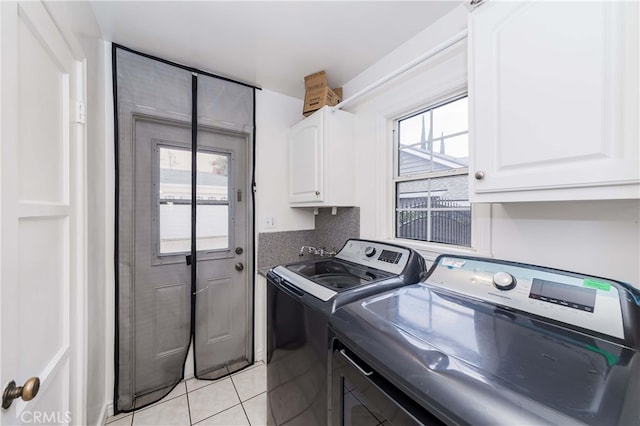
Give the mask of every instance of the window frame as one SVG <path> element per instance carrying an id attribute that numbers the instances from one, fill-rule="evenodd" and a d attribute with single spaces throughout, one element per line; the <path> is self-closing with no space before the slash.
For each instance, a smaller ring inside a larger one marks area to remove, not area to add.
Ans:
<path id="1" fill-rule="evenodd" d="M 468 94 L 466 90 L 458 94 L 428 105 L 413 112 L 399 117 L 393 120 L 394 144 L 394 170 L 393 174 L 394 192 L 394 238 L 421 242 L 425 243 L 442 244 L 446 246 L 465 248 L 469 248 L 471 246 L 466 246 L 423 240 L 398 237 L 399 226 L 398 221 L 398 212 L 408 209 L 400 209 L 398 203 L 398 188 L 400 183 L 407 182 L 412 182 L 457 176 L 468 176 L 469 171 L 469 167 L 461 167 L 444 170 L 423 172 L 407 175 L 400 175 L 400 133 L 401 122 L 437 109 L 441 107 L 458 101 L 462 99 L 468 99 Z M 427 216 L 427 223 L 431 222 L 430 212 L 434 211 L 430 201 L 426 210 L 429 214 Z M 468 135 L 468 124 L 466 131 L 447 135 L 447 138 L 464 134 Z M 429 224 L 427 227 L 427 234 L 432 234 Z M 472 215 L 473 206 L 469 206 L 470 214 Z M 469 225 L 473 228 L 473 222 Z M 467 199 L 468 197 L 468 187 L 467 189 Z"/>
<path id="2" fill-rule="evenodd" d="M 192 251 L 172 252 L 162 253 L 160 237 L 160 209 L 161 201 L 166 201 L 170 199 L 162 199 L 159 194 L 160 182 L 160 152 L 161 148 L 181 150 L 191 152 L 193 145 L 162 139 L 153 139 L 152 144 L 153 172 L 152 179 L 153 202 L 152 211 L 152 229 L 153 265 L 164 264 L 183 263 L 184 259 Z M 184 200 L 172 200 L 174 204 L 190 205 L 194 203 L 202 206 L 213 205 L 228 206 L 227 243 L 228 247 L 212 249 L 199 249 L 195 252 L 201 255 L 201 259 L 205 260 L 219 258 L 232 250 L 235 245 L 234 235 L 231 230 L 235 219 L 235 185 L 233 174 L 235 163 L 233 152 L 222 149 L 215 149 L 208 147 L 199 146 L 197 152 L 226 156 L 228 160 L 228 175 L 227 200 L 194 199 Z"/>
<path id="3" fill-rule="evenodd" d="M 467 175 L 468 180 L 473 150 L 471 145 L 472 139 L 470 132 L 470 125 L 467 130 L 469 137 L 469 167 L 403 176 L 399 176 L 399 124 L 401 120 L 414 116 L 470 95 L 466 83 L 465 85 L 430 98 L 417 103 L 401 112 L 387 116 L 392 148 L 390 178 L 387 183 L 390 185 L 387 230 L 391 241 L 416 249 L 428 260 L 433 260 L 440 254 L 484 255 L 491 256 L 490 243 L 491 232 L 490 223 L 492 213 L 490 204 L 471 204 L 471 246 L 465 246 L 403 238 L 397 236 L 397 203 L 398 195 L 397 191 L 398 183 L 431 178 Z M 469 123 L 472 119 L 472 114 L 469 110 Z"/>

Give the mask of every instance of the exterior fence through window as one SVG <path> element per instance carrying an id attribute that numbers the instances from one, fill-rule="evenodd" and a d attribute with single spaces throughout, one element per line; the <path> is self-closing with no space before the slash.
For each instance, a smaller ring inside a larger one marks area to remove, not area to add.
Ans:
<path id="1" fill-rule="evenodd" d="M 412 200 L 401 200 L 399 204 L 399 211 L 397 217 L 398 238 L 403 238 L 471 247 L 471 208 L 466 201 L 462 202 L 458 200 L 445 200 L 431 197 L 431 207 L 426 199 L 418 201 Z"/>

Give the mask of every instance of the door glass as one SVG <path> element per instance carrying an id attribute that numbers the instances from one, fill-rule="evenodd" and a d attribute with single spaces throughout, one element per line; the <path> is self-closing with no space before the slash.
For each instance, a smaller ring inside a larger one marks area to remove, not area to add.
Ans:
<path id="1" fill-rule="evenodd" d="M 173 147 L 159 146 L 159 153 L 159 228 L 159 255 L 169 255 L 189 252 L 191 243 L 191 150 Z M 197 187 L 196 198 L 197 210 L 196 233 L 196 250 L 203 251 L 229 248 L 229 175 L 230 155 L 223 153 L 215 153 L 198 151 L 197 156 Z"/>
<path id="2" fill-rule="evenodd" d="M 190 251 L 191 236 L 191 150 L 173 147 L 159 146 L 159 192 L 158 196 L 159 210 L 159 255 L 186 253 Z"/>
<path id="3" fill-rule="evenodd" d="M 203 205 L 198 202 L 197 209 L 197 223 L 196 227 L 197 237 L 197 251 L 220 249 L 224 249 L 228 248 L 229 212 L 229 205 Z"/>
<path id="4" fill-rule="evenodd" d="M 200 150 L 197 154 L 197 206 L 196 245 L 198 251 L 225 249 L 229 248 L 229 215 L 230 211 L 229 196 L 229 179 L 230 155 L 224 153 L 204 152 Z"/>

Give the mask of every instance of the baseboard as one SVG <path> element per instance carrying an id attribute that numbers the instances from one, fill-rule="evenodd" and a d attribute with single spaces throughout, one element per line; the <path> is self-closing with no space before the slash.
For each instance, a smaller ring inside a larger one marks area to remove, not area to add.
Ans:
<path id="1" fill-rule="evenodd" d="M 101 411 L 100 416 L 99 414 L 98 424 L 101 425 L 105 425 L 106 423 L 107 418 L 113 416 L 113 405 L 112 401 L 107 401 Z"/>

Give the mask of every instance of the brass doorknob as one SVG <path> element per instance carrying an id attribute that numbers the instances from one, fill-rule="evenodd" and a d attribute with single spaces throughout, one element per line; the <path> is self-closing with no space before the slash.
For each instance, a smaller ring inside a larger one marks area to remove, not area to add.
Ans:
<path id="1" fill-rule="evenodd" d="M 38 394 L 40 383 L 39 377 L 32 377 L 26 381 L 24 385 L 20 387 L 16 385 L 14 381 L 11 381 L 4 390 L 2 400 L 2 408 L 7 409 L 10 407 L 14 399 L 21 398 L 25 401 L 31 400 Z"/>

